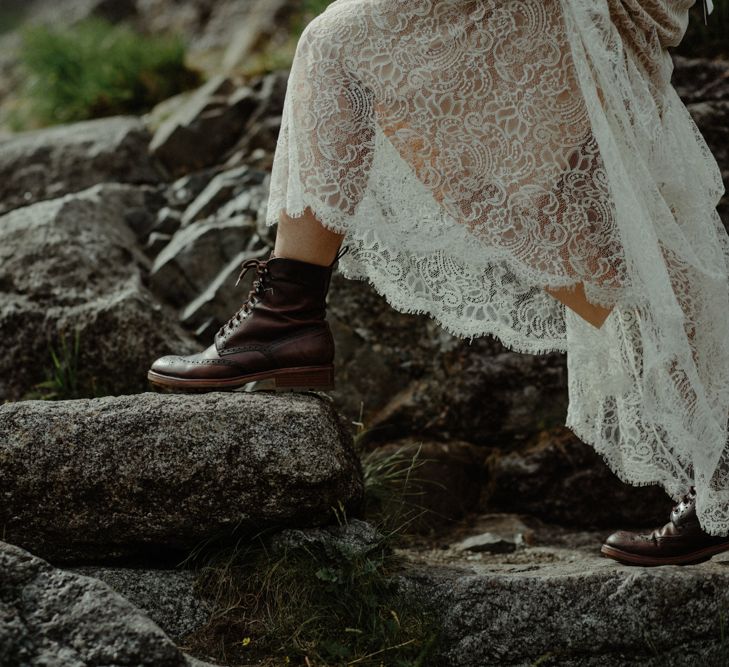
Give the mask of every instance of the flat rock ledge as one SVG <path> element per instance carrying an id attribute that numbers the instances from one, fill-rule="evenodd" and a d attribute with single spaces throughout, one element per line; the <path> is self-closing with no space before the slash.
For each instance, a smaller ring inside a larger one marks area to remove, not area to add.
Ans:
<path id="1" fill-rule="evenodd" d="M 440 620 L 438 667 L 503 667 L 508 665 L 529 666 L 601 667 L 606 666 L 693 667 L 697 665 L 725 665 L 729 651 L 727 644 L 727 609 L 729 605 L 729 553 L 720 554 L 708 562 L 690 566 L 639 567 L 622 565 L 599 554 L 602 541 L 611 531 L 579 532 L 530 521 L 538 529 L 526 531 L 510 553 L 477 552 L 465 548 L 460 538 L 446 548 L 401 550 L 408 563 L 397 578 L 404 591 L 432 605 Z M 517 529 L 504 531 L 501 525 L 511 515 L 490 515 L 472 533 L 496 534 L 513 540 Z"/>
<path id="2" fill-rule="evenodd" d="M 347 511 L 356 513 L 364 493 L 362 470 L 345 423 L 325 395 L 298 393 L 238 392 L 185 395 L 146 393 L 136 395 L 72 401 L 27 401 L 0 405 L 0 532 L 4 539 L 54 563 L 90 563 L 189 551 L 204 541 L 229 534 L 237 527 L 256 530 L 270 526 L 312 527 L 332 521 L 332 509 L 342 504 Z"/>

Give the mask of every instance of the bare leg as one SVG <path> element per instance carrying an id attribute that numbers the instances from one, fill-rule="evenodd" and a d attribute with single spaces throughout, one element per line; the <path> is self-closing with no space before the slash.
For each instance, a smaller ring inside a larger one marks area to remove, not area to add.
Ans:
<path id="1" fill-rule="evenodd" d="M 328 266 L 334 259 L 343 239 L 343 235 L 331 231 L 324 227 L 314 215 L 308 206 L 303 216 L 296 218 L 292 218 L 282 210 L 279 214 L 274 252 L 274 256 L 298 260 L 317 265 Z"/>
<path id="2" fill-rule="evenodd" d="M 592 303 L 587 300 L 584 290 L 583 284 L 579 283 L 576 290 L 572 291 L 565 288 L 559 288 L 555 289 L 545 288 L 548 293 L 574 311 L 584 319 L 595 327 L 600 328 L 612 310 Z"/>

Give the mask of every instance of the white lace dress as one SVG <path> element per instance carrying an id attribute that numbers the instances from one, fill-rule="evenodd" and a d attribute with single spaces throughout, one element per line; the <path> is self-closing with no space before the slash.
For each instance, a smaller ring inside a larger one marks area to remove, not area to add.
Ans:
<path id="1" fill-rule="evenodd" d="M 272 174 L 266 224 L 276 224 L 280 209 L 299 217 L 308 206 L 327 227 L 345 234 L 351 250 L 338 265 L 346 277 L 368 280 L 399 311 L 427 313 L 461 338 L 493 334 L 511 349 L 532 353 L 567 351 L 569 382 L 568 427 L 598 451 L 621 479 L 633 485 L 660 484 L 676 500 L 695 483 L 698 516 L 706 532 L 729 535 L 729 449 L 726 444 L 729 409 L 729 240 L 715 209 L 723 190 L 719 167 L 669 81 L 673 64 L 665 48 L 680 43 L 688 23 L 688 0 L 336 0 L 301 34 L 290 76 Z M 543 289 L 583 283 L 589 301 L 615 306 L 601 329 L 590 325 Z"/>

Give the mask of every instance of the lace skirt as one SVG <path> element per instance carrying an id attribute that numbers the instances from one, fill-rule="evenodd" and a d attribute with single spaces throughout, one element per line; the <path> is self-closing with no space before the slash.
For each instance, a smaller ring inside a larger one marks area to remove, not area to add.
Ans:
<path id="1" fill-rule="evenodd" d="M 729 450 L 726 437 L 729 412 L 729 240 L 715 209 L 724 189 L 717 163 L 669 81 L 673 66 L 666 48 L 679 43 L 688 24 L 689 0 L 335 0 L 301 35 L 288 82 L 281 128 L 273 164 L 266 224 L 277 224 L 281 209 L 297 218 L 308 206 L 327 228 L 343 233 L 351 250 L 338 264 L 345 277 L 368 280 L 397 310 L 429 314 L 451 333 L 464 338 L 492 334 L 513 350 L 531 353 L 567 351 L 569 384 L 568 427 L 598 451 L 621 480 L 634 485 L 661 484 L 675 501 L 693 484 L 697 487 L 697 514 L 706 532 L 729 535 Z M 544 287 L 571 289 L 581 283 L 590 302 L 614 307 L 601 329 L 592 326 L 545 291 Z"/>

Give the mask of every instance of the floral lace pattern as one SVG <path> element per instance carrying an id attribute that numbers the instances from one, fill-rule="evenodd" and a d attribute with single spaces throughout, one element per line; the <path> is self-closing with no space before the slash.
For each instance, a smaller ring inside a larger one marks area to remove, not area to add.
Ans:
<path id="1" fill-rule="evenodd" d="M 281 210 L 297 218 L 309 207 L 326 227 L 344 233 L 351 250 L 339 263 L 344 276 L 368 280 L 397 310 L 428 313 L 457 336 L 497 335 L 509 348 L 534 354 L 558 349 L 568 353 L 570 405 L 566 424 L 600 452 L 617 475 L 630 484 L 661 484 L 676 501 L 695 483 L 698 516 L 707 532 L 729 534 L 729 455 L 727 451 L 729 379 L 729 240 L 715 210 L 723 189 L 717 164 L 670 83 L 672 64 L 666 48 L 681 42 L 692 0 L 370 0 L 335 0 L 301 35 L 290 74 L 272 172 L 266 224 L 277 224 Z M 595 329 L 547 293 L 544 287 L 571 287 L 580 283 L 591 302 L 615 306 L 602 328 Z"/>

